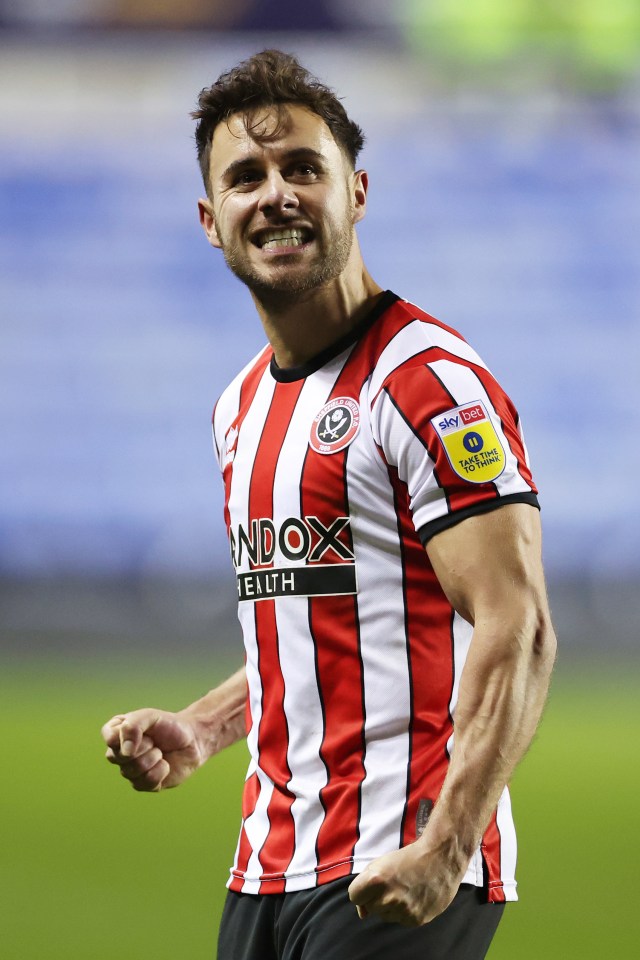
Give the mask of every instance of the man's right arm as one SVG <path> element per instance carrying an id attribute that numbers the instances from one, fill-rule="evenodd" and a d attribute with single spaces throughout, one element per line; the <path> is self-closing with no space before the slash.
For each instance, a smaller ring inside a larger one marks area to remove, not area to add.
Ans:
<path id="1" fill-rule="evenodd" d="M 122 774 L 137 791 L 154 792 L 179 785 L 216 753 L 246 736 L 245 713 L 247 694 L 246 674 L 244 666 L 220 685 L 181 711 L 175 713 L 148 708 L 114 716 L 102 727 L 102 735 L 108 747 L 106 755 L 108 760 L 119 767 Z"/>

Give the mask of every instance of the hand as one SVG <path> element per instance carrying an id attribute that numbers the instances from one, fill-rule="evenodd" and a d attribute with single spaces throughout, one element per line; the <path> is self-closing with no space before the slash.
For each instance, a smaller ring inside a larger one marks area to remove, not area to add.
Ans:
<path id="1" fill-rule="evenodd" d="M 356 906 L 360 919 L 375 914 L 385 921 L 398 923 L 409 928 L 427 924 L 445 910 L 456 894 L 464 872 L 449 863 L 443 863 L 441 856 L 425 851 L 417 841 L 404 848 L 387 854 L 373 861 L 349 886 L 349 897 Z"/>
<path id="2" fill-rule="evenodd" d="M 108 761 L 120 767 L 121 775 L 130 781 L 134 789 L 139 791 L 154 792 L 176 786 L 189 777 L 204 761 L 203 752 L 198 743 L 193 726 L 177 714 L 153 709 L 143 709 L 112 717 L 102 728 L 102 735 L 108 747 L 106 757 Z"/>

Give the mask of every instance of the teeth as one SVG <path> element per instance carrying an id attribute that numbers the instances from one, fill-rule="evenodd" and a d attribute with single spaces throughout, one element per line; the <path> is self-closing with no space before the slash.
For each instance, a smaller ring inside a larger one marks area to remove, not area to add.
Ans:
<path id="1" fill-rule="evenodd" d="M 281 246 L 285 241 L 287 246 L 300 246 L 304 241 L 303 230 L 295 228 L 283 229 L 270 231 L 264 234 L 261 245 L 263 249 L 269 249 Z"/>
<path id="2" fill-rule="evenodd" d="M 283 240 L 286 240 L 286 246 L 295 247 L 302 244 L 302 240 L 297 237 L 292 237 L 290 238 L 281 238 L 269 241 L 263 244 L 262 249 L 267 249 L 276 248 L 283 245 Z"/>

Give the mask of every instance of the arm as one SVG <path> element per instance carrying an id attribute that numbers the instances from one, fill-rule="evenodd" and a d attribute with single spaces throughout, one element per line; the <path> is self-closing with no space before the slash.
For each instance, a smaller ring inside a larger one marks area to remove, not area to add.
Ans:
<path id="1" fill-rule="evenodd" d="M 212 756 L 246 735 L 244 713 L 247 695 L 246 676 L 244 666 L 216 688 L 178 713 L 148 708 L 118 715 L 110 719 L 101 730 L 108 748 L 106 754 L 108 761 L 120 767 L 123 776 L 130 781 L 135 790 L 153 792 L 179 785 Z"/>
<path id="2" fill-rule="evenodd" d="M 503 790 L 534 736 L 544 705 L 555 655 L 555 639 L 548 609 L 541 562 L 541 540 L 538 510 L 525 504 L 512 504 L 468 519 L 436 535 L 427 546 L 428 554 L 442 587 L 454 608 L 473 625 L 473 636 L 461 680 L 455 715 L 455 742 L 449 769 L 437 802 L 422 836 L 413 844 L 375 860 L 351 885 L 349 891 L 361 917 L 377 912 L 382 918 L 412 926 L 429 922 L 442 912 L 453 899 Z"/>

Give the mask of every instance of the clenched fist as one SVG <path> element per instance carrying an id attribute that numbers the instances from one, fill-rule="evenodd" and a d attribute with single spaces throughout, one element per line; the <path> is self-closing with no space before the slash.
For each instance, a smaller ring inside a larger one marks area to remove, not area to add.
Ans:
<path id="1" fill-rule="evenodd" d="M 115 716 L 102 727 L 102 735 L 108 747 L 106 755 L 108 761 L 118 766 L 122 775 L 139 791 L 155 792 L 176 786 L 184 781 L 203 763 L 205 758 L 192 725 L 178 714 L 154 709 L 143 709 Z"/>

